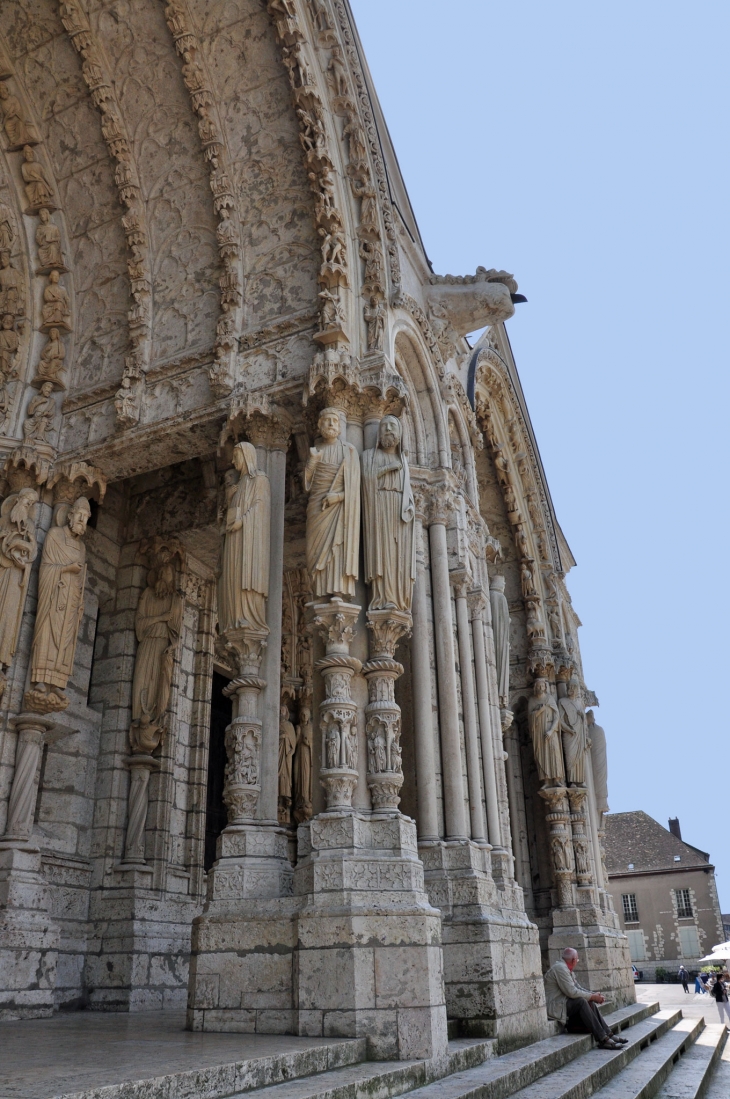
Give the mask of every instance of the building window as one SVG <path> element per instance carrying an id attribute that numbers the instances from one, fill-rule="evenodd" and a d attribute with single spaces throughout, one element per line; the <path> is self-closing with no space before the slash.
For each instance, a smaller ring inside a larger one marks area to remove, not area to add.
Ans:
<path id="1" fill-rule="evenodd" d="M 697 928 L 694 926 L 684 926 L 679 928 L 679 933 L 682 957 L 686 959 L 697 959 L 700 955 L 700 948 Z"/>
<path id="2" fill-rule="evenodd" d="M 646 955 L 644 935 L 642 930 L 628 930 L 626 933 L 629 946 L 631 961 L 634 962 L 646 960 Z"/>
<path id="3" fill-rule="evenodd" d="M 677 908 L 678 919 L 692 918 L 694 914 L 689 889 L 675 889 Z"/>
<path id="4" fill-rule="evenodd" d="M 638 908 L 635 894 L 622 894 L 623 913 L 625 922 L 638 922 Z"/>

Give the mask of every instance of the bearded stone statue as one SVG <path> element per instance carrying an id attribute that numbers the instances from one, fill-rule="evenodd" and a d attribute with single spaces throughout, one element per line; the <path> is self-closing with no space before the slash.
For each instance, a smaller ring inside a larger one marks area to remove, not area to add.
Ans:
<path id="1" fill-rule="evenodd" d="M 309 492 L 306 533 L 306 556 L 314 597 L 319 599 L 327 594 L 354 597 L 358 570 L 360 514 L 360 464 L 355 447 L 341 438 L 340 412 L 335 408 L 325 408 L 319 416 L 318 427 L 323 442 L 320 447 L 312 447 L 305 471 L 305 490 Z"/>
<path id="2" fill-rule="evenodd" d="M 175 654 L 182 626 L 183 598 L 176 590 L 172 548 L 163 544 L 156 553 L 153 567 L 148 574 L 147 586 L 140 597 L 135 617 L 135 630 L 139 642 L 135 662 L 132 693 L 132 728 L 131 738 L 133 751 L 152 751 L 159 742 L 161 725 L 169 703 Z"/>
<path id="3" fill-rule="evenodd" d="M 415 579 L 415 549 L 414 528 L 415 508 L 407 460 L 402 451 L 402 426 L 399 419 L 389 415 L 380 420 L 377 447 L 365 451 L 362 456 L 363 512 L 365 558 L 365 578 L 372 586 L 369 610 L 394 609 L 410 613 Z"/>

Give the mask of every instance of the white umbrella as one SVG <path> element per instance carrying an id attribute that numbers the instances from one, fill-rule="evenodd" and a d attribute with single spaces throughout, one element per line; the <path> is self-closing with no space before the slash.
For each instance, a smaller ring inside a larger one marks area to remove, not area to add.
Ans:
<path id="1" fill-rule="evenodd" d="M 700 959 L 701 962 L 708 963 L 722 963 L 730 958 L 730 941 L 729 941 L 713 946 L 712 953 L 705 957 Z"/>

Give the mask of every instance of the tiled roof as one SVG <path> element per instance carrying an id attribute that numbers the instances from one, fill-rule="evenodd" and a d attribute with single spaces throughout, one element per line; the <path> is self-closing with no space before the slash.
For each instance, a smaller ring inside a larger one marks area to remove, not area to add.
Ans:
<path id="1" fill-rule="evenodd" d="M 606 865 L 609 874 L 627 872 L 631 863 L 635 873 L 652 870 L 706 867 L 709 863 L 709 854 L 698 850 L 677 837 L 643 811 L 607 814 L 605 818 L 605 837 Z M 679 861 L 675 861 L 675 855 L 681 856 Z"/>

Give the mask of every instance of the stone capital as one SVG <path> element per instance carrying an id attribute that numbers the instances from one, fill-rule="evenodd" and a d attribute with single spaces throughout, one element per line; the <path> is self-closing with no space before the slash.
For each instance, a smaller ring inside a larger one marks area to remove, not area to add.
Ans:
<path id="1" fill-rule="evenodd" d="M 250 393 L 233 402 L 225 427 L 221 435 L 221 445 L 231 438 L 238 438 L 242 432 L 255 447 L 262 447 L 268 450 L 287 450 L 292 430 L 292 418 L 286 410 L 272 402 L 267 393 Z"/>
<path id="2" fill-rule="evenodd" d="M 467 593 L 470 620 L 475 620 L 480 618 L 486 609 L 488 601 L 488 595 L 481 586 L 470 589 Z"/>
<path id="3" fill-rule="evenodd" d="M 429 496 L 429 504 L 428 525 L 439 525 L 448 526 L 452 515 L 457 505 L 457 499 L 455 491 L 450 485 L 443 483 L 432 487 Z"/>
<path id="4" fill-rule="evenodd" d="M 349 645 L 354 635 L 355 627 L 361 608 L 355 604 L 347 603 L 339 597 L 334 596 L 326 603 L 313 603 L 308 605 L 313 613 L 312 628 L 318 632 L 324 641 L 327 656 L 334 655 L 342 655 L 349 656 Z"/>
<path id="5" fill-rule="evenodd" d="M 227 630 L 224 635 L 227 649 L 230 653 L 239 669 L 240 676 L 257 676 L 259 671 L 267 643 L 268 631 L 247 627 Z"/>
<path id="6" fill-rule="evenodd" d="M 402 637 L 410 634 L 412 627 L 412 617 L 409 613 L 402 611 L 384 609 L 367 611 L 367 620 L 368 628 L 371 632 L 371 659 L 393 658 L 397 644 Z"/>
<path id="7" fill-rule="evenodd" d="M 54 503 L 72 503 L 81 496 L 92 496 L 101 504 L 106 491 L 107 482 L 104 473 L 98 468 L 83 461 L 72 461 L 62 460 L 56 462 L 48 479 L 48 487 L 53 489 Z"/>

